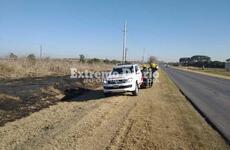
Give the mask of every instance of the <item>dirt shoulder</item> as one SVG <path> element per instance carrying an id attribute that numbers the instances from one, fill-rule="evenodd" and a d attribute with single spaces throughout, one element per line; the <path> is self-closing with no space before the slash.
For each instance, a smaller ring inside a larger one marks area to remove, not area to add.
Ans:
<path id="1" fill-rule="evenodd" d="M 16 121 L 5 124 L 6 125 L 0 128 L 0 145 L 1 149 L 87 149 L 230 149 L 224 141 L 205 121 L 194 109 L 176 87 L 168 78 L 165 74 L 161 72 L 159 82 L 155 84 L 153 88 L 141 90 L 139 96 L 135 97 L 128 94 L 105 98 L 101 90 L 90 91 L 87 95 L 83 95 L 65 102 L 61 102 L 49 108 L 44 109 L 29 116 Z"/>
<path id="2" fill-rule="evenodd" d="M 173 68 L 186 71 L 197 73 L 210 76 L 219 78 L 226 79 L 230 80 L 230 76 L 229 75 L 225 75 L 219 74 L 213 71 L 204 71 L 196 69 L 189 68 L 185 67 L 173 67 Z"/>

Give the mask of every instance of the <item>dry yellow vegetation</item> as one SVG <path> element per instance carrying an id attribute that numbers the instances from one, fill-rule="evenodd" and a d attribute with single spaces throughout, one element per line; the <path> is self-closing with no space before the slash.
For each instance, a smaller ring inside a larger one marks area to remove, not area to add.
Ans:
<path id="1" fill-rule="evenodd" d="M 92 64 L 86 63 L 81 63 L 77 60 L 59 59 L 58 59 L 36 60 L 36 62 L 32 64 L 26 59 L 20 58 L 22 59 L 14 60 L 5 59 L 0 60 L 0 79 L 11 79 L 22 78 L 33 77 L 52 76 L 56 76 L 69 75 L 70 73 L 70 68 L 76 68 L 80 71 L 83 71 L 87 69 L 89 71 L 99 71 L 111 69 L 112 65 L 111 64 L 99 63 Z"/>

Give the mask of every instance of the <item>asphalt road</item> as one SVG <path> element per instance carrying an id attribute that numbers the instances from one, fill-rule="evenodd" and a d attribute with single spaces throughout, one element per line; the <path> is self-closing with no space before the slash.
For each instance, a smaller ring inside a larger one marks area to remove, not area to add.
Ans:
<path id="1" fill-rule="evenodd" d="M 162 67 L 163 69 L 168 75 L 177 85 L 183 92 L 192 102 L 208 119 L 224 136 L 228 141 L 229 143 L 230 139 L 230 80 L 222 79 L 208 76 L 200 74 L 179 70 L 172 68 L 166 68 Z"/>

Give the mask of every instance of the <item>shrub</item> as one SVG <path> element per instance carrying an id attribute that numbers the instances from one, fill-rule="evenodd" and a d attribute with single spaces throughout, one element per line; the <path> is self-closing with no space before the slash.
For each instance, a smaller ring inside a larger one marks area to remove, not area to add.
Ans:
<path id="1" fill-rule="evenodd" d="M 154 56 L 150 56 L 148 60 L 149 65 L 151 63 L 157 63 L 157 58 Z"/>
<path id="2" fill-rule="evenodd" d="M 95 63 L 100 63 L 101 61 L 101 60 L 97 58 L 92 58 L 94 59 L 90 59 L 89 58 L 88 63 L 92 64 Z"/>
<path id="3" fill-rule="evenodd" d="M 85 63 L 85 56 L 82 54 L 78 55 L 80 56 L 80 61 L 81 63 Z"/>
<path id="4" fill-rule="evenodd" d="M 36 58 L 34 54 L 30 54 L 27 56 L 27 60 L 30 64 L 35 65 L 36 61 Z"/>
<path id="5" fill-rule="evenodd" d="M 102 61 L 106 64 L 107 64 L 111 63 L 109 59 L 106 59 Z"/>
<path id="6" fill-rule="evenodd" d="M 13 53 L 10 53 L 9 58 L 12 60 L 17 60 L 18 57 L 16 57 L 18 56 Z"/>
<path id="7" fill-rule="evenodd" d="M 112 60 L 111 63 L 113 64 L 117 64 L 121 62 L 117 60 L 116 60 Z"/>

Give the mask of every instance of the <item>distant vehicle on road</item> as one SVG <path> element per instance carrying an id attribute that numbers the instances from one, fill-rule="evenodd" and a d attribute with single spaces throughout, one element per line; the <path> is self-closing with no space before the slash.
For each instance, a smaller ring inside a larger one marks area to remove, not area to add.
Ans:
<path id="1" fill-rule="evenodd" d="M 121 64 L 123 65 L 118 65 L 113 68 L 109 75 L 104 81 L 104 94 L 105 96 L 109 96 L 111 93 L 124 92 L 132 92 L 132 94 L 136 96 L 138 95 L 140 86 L 142 83 L 143 82 L 142 73 L 139 66 L 136 64 Z"/>
<path id="2" fill-rule="evenodd" d="M 167 69 L 169 66 L 169 64 L 164 64 L 164 65 Z"/>

